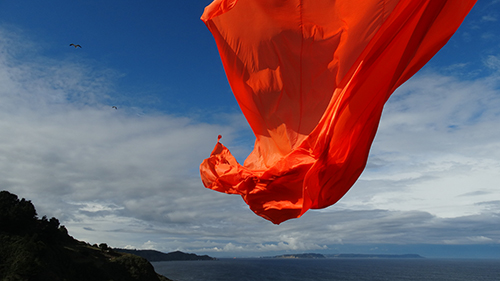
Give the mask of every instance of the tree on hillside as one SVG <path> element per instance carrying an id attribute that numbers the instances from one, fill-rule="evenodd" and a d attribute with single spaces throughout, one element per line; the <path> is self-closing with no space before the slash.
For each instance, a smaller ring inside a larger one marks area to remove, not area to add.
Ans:
<path id="1" fill-rule="evenodd" d="M 17 195 L 11 193 L 7 191 L 0 191 L 0 231 L 7 232 L 16 233 L 28 231 L 32 231 L 36 224 L 36 220 L 37 214 L 34 205 L 28 200 L 23 199 L 19 200 Z"/>

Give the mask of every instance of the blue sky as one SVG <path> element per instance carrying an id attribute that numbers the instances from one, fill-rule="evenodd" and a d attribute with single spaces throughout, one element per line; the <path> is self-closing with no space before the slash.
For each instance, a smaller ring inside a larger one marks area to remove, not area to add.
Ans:
<path id="1" fill-rule="evenodd" d="M 200 18 L 207 1 L 195 1 L 184 3 L 171 3 L 167 1 L 147 1 L 139 5 L 134 1 L 72 1 L 52 1 L 48 3 L 28 1 L 21 4 L 10 1 L 2 1 L 0 15 L 1 22 L 8 27 L 21 29 L 25 36 L 38 44 L 36 48 L 37 55 L 50 57 L 54 59 L 86 62 L 93 67 L 108 68 L 117 72 L 113 82 L 116 92 L 110 97 L 111 101 L 128 106 L 139 105 L 147 109 L 181 113 L 196 108 L 227 112 L 229 107 L 234 111 L 231 95 L 213 40 Z M 84 48 L 76 50 L 67 47 L 71 43 L 79 44 Z"/>
<path id="2" fill-rule="evenodd" d="M 253 214 L 239 196 L 231 196 L 204 189 L 199 178 L 198 165 L 210 154 L 219 133 L 224 136 L 223 141 L 242 163 L 252 148 L 254 138 L 231 93 L 211 34 L 199 19 L 208 1 L 68 1 L 0 1 L 0 187 L 34 202 L 40 216 L 57 217 L 75 238 L 92 243 L 107 243 L 112 247 L 151 248 L 166 252 L 178 250 L 220 257 L 235 256 L 258 256 L 299 252 L 416 253 L 431 257 L 500 257 L 500 84 L 500 0 L 480 1 L 448 44 L 414 77 L 397 90 L 387 103 L 366 169 L 358 181 L 342 200 L 327 209 L 310 211 L 301 218 L 277 226 Z M 81 49 L 70 48 L 69 43 L 81 44 Z"/>

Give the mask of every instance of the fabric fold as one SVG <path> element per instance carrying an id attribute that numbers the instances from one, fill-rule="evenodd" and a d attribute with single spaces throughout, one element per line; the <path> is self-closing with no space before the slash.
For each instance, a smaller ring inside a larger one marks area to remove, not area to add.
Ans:
<path id="1" fill-rule="evenodd" d="M 256 137 L 254 149 L 243 165 L 239 164 L 226 147 L 218 141 L 212 153 L 200 166 L 202 182 L 207 188 L 226 193 L 241 195 L 252 211 L 276 224 L 300 216 L 310 209 L 325 208 L 337 202 L 352 186 L 364 170 L 371 145 L 375 136 L 384 105 L 394 90 L 418 71 L 452 36 L 476 1 L 472 0 L 248 0 L 230 1 L 216 0 L 205 9 L 202 19 L 214 36 L 231 88 Z"/>

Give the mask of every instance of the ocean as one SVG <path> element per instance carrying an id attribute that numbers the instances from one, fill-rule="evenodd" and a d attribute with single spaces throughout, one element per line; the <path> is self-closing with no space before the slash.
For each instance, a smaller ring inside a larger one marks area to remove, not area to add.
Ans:
<path id="1" fill-rule="evenodd" d="M 338 280 L 347 281 L 351 280 L 356 281 L 389 281 L 400 280 L 411 281 L 416 280 L 435 281 L 491 281 L 500 280 L 500 260 L 474 259 L 344 259 L 333 258 L 328 259 L 221 259 L 214 261 L 181 261 L 153 262 L 156 272 L 176 281 L 269 281 L 327 281 Z"/>

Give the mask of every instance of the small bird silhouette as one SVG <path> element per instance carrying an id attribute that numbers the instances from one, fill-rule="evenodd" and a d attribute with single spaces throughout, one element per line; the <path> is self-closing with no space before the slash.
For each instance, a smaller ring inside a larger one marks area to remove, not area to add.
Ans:
<path id="1" fill-rule="evenodd" d="M 74 46 L 75 48 L 80 47 L 78 48 L 82 48 L 81 45 L 77 44 L 78 45 L 72 44 L 68 45 L 70 46 Z"/>
<path id="2" fill-rule="evenodd" d="M 117 109 L 117 107 L 116 106 L 112 106 L 112 108 Z"/>

